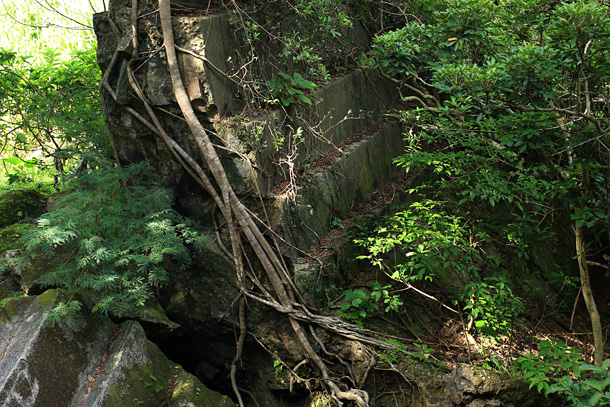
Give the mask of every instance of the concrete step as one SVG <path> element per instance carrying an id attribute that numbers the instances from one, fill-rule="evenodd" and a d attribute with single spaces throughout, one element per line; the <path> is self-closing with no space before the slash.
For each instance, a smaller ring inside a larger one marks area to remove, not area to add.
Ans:
<path id="1" fill-rule="evenodd" d="M 363 230 L 372 228 L 374 222 L 381 217 L 393 214 L 400 205 L 411 201 L 415 198 L 407 191 L 414 186 L 419 184 L 424 176 L 422 171 L 414 171 L 410 173 L 401 173 L 392 180 L 378 189 L 355 209 L 351 211 L 339 222 L 335 222 L 325 235 L 306 253 L 302 253 L 292 261 L 292 273 L 295 283 L 305 298 L 308 304 L 318 308 L 327 306 L 327 297 L 322 292 L 321 287 L 344 287 L 346 283 L 353 281 L 358 273 L 370 268 L 371 264 L 365 260 L 357 260 L 357 256 L 362 253 L 361 248 L 353 241 Z"/>
<path id="2" fill-rule="evenodd" d="M 334 163 L 320 170 L 304 172 L 293 185 L 289 185 L 280 193 L 274 196 L 272 214 L 273 226 L 282 230 L 284 238 L 293 246 L 307 250 L 320 243 L 321 239 L 333 226 L 372 195 L 376 190 L 398 176 L 402 171 L 393 164 L 392 160 L 404 152 L 404 143 L 400 124 L 396 120 L 382 122 L 370 137 L 348 145 L 338 158 L 333 155 Z"/>
<path id="3" fill-rule="evenodd" d="M 398 102 L 398 94 L 395 84 L 382 77 L 379 72 L 372 70 L 367 71 L 357 70 L 323 85 L 311 96 L 314 103 L 310 106 L 298 104 L 290 106 L 286 111 L 280 110 L 261 112 L 249 112 L 230 117 L 214 125 L 221 139 L 242 155 L 226 153 L 223 162 L 234 185 L 240 185 L 244 188 L 237 193 L 245 194 L 254 189 L 254 178 L 260 191 L 264 196 L 268 196 L 276 185 L 290 178 L 290 171 L 299 172 L 315 159 L 327 153 L 380 117 Z M 256 169 L 254 173 L 247 167 L 238 162 L 246 155 Z"/>

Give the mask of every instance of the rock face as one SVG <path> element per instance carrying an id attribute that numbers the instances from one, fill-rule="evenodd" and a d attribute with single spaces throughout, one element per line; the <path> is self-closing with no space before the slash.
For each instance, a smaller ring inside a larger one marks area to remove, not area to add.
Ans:
<path id="1" fill-rule="evenodd" d="M 0 316 L 0 405 L 9 407 L 64 407 L 169 406 L 233 407 L 231 400 L 207 389 L 201 382 L 165 357 L 157 347 L 147 339 L 141 326 L 136 322 L 128 321 L 120 325 L 113 324 L 108 318 L 92 314 L 87 310 L 78 313 L 73 323 L 60 322 L 52 326 L 46 323 L 47 314 L 62 297 L 62 291 L 51 290 L 37 297 L 27 297 L 11 300 L 2 305 Z"/>
<path id="2" fill-rule="evenodd" d="M 444 379 L 446 386 L 444 391 L 449 401 L 453 403 L 447 406 L 488 407 L 534 407 L 557 406 L 561 404 L 558 400 L 548 399 L 537 393 L 529 391 L 527 383 L 485 369 L 467 365 L 459 365 L 449 374 Z"/>

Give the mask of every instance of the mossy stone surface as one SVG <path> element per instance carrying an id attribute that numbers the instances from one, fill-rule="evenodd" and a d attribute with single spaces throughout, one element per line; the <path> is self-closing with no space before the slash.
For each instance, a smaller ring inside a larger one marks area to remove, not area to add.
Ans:
<path id="1" fill-rule="evenodd" d="M 18 315 L 20 310 L 25 306 L 30 306 L 35 299 L 36 298 L 22 296 L 18 297 L 16 296 L 13 298 L 8 298 L 0 303 L 0 324 L 5 324 L 11 321 L 14 317 Z"/>
<path id="2" fill-rule="evenodd" d="M 6 251 L 20 249 L 24 246 L 18 241 L 21 236 L 21 232 L 32 225 L 26 224 L 14 224 L 4 228 L 0 230 L 0 255 L 3 255 Z"/>
<path id="3" fill-rule="evenodd" d="M 85 406 L 101 406 L 105 407 L 128 406 L 158 406 L 167 401 L 169 407 L 176 406 L 221 407 L 234 407 L 234 403 L 227 397 L 208 389 L 194 376 L 190 374 L 167 358 L 152 342 L 148 341 L 141 326 L 136 321 L 127 321 L 121 325 L 119 334 L 109 350 L 106 361 L 104 373 L 100 375 L 93 390 L 87 398 Z"/>
<path id="4" fill-rule="evenodd" d="M 84 306 L 71 324 L 63 320 L 53 326 L 46 323 L 47 313 L 60 301 L 67 301 L 67 296 L 63 290 L 50 290 L 37 297 L 26 297 L 5 301 L 0 310 L 0 343 L 8 345 L 0 353 L 0 405 L 42 407 L 94 407 L 143 406 L 158 407 L 168 399 L 168 406 L 232 407 L 233 403 L 227 398 L 208 390 L 201 382 L 168 359 L 154 344 L 147 339 L 141 326 L 135 321 L 124 322 L 120 327 L 102 315 L 90 313 Z M 170 388 L 180 390 L 180 394 L 170 392 Z"/>
<path id="5" fill-rule="evenodd" d="M 45 203 L 45 199 L 43 195 L 37 191 L 33 190 L 13 190 L 15 191 L 10 191 L 0 196 L 0 227 L 7 226 L 32 217 L 37 213 L 42 211 Z"/>

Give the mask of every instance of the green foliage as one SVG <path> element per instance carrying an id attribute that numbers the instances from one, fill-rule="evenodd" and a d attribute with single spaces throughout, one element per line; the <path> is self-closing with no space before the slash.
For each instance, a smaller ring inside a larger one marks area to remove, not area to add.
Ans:
<path id="1" fill-rule="evenodd" d="M 556 393 L 566 395 L 569 403 L 568 406 L 573 407 L 593 407 L 597 406 L 610 405 L 610 359 L 606 359 L 600 367 L 587 364 L 582 364 L 575 368 L 573 373 L 580 379 L 575 380 L 570 376 L 565 376 L 556 383 L 549 389 L 549 393 Z"/>
<path id="2" fill-rule="evenodd" d="M 362 289 L 350 289 L 342 291 L 345 299 L 341 304 L 342 315 L 346 318 L 357 321 L 361 321 L 365 318 L 370 317 L 376 313 L 379 309 L 378 303 L 383 302 L 384 306 L 384 312 L 388 312 L 392 311 L 399 312 L 403 304 L 399 296 L 389 291 L 392 285 L 381 286 L 379 282 L 374 282 L 371 293 Z"/>
<path id="3" fill-rule="evenodd" d="M 394 265 L 390 276 L 396 280 L 406 282 L 425 280 L 431 281 L 438 272 L 454 270 L 466 275 L 475 271 L 477 263 L 482 259 L 479 252 L 473 249 L 469 242 L 471 232 L 465 225 L 465 219 L 457 215 L 445 212 L 441 204 L 432 200 L 425 200 L 411 204 L 406 210 L 401 211 L 390 217 L 379 227 L 375 231 L 373 235 L 355 239 L 356 243 L 365 248 L 368 254 L 357 257 L 361 259 L 368 259 L 375 265 L 384 268 L 387 254 L 394 253 L 405 257 Z"/>
<path id="4" fill-rule="evenodd" d="M 20 271 L 34 260 L 44 259 L 49 264 L 49 270 L 42 278 L 44 285 L 64 287 L 72 294 L 82 294 L 94 302 L 93 310 L 105 313 L 110 311 L 120 314 L 127 311 L 138 311 L 152 295 L 152 289 L 168 282 L 170 270 L 185 270 L 191 262 L 186 244 L 203 244 L 205 239 L 193 230 L 194 226 L 171 209 L 172 196 L 169 191 L 160 187 L 158 181 L 145 164 L 132 165 L 124 169 L 114 168 L 107 163 L 97 169 L 82 175 L 75 190 L 60 197 L 54 210 L 36 219 L 36 227 L 23 231 L 22 242 L 26 248 L 20 257 L 7 260 Z M 69 304 L 58 306 L 57 314 L 61 314 L 70 311 Z"/>
<path id="5" fill-rule="evenodd" d="M 76 163 L 70 158 L 91 159 L 90 149 L 95 150 L 96 155 L 108 156 L 108 142 L 105 136 L 98 91 L 101 75 L 96 63 L 95 48 L 95 37 L 92 32 L 91 17 L 95 7 L 101 11 L 104 6 L 103 1 L 96 0 L 66 4 L 58 2 L 41 3 L 17 0 L 3 3 L 3 13 L 0 17 L 0 134 L 3 146 L 0 155 L 6 175 L 0 176 L 0 182 L 7 189 L 23 188 L 33 186 L 47 190 L 52 185 L 59 189 Z"/>
<path id="6" fill-rule="evenodd" d="M 104 0 L 96 0 L 62 2 L 58 1 L 42 2 L 23 0 L 2 1 L 2 12 L 0 16 L 0 48 L 16 50 L 35 59 L 40 60 L 45 49 L 51 48 L 64 52 L 69 52 L 86 48 L 96 41 L 92 28 L 92 14 L 104 10 Z"/>
<path id="7" fill-rule="evenodd" d="M 366 32 L 377 32 L 402 20 L 396 13 L 397 9 L 418 9 L 414 4 L 422 5 L 423 1 L 400 0 L 380 3 L 369 0 L 358 0 L 346 2 L 341 0 L 317 0 L 275 1 L 272 10 L 264 6 L 264 2 L 257 0 L 253 4 L 261 5 L 250 12 L 235 7 L 230 20 L 242 46 L 243 55 L 239 55 L 238 66 L 242 64 L 244 85 L 250 92 L 249 98 L 251 103 L 267 106 L 270 100 L 277 99 L 276 105 L 282 106 L 296 102 L 311 104 L 306 99 L 290 93 L 288 87 L 296 91 L 306 90 L 290 83 L 294 76 L 282 77 L 278 70 L 288 66 L 291 72 L 297 72 L 308 80 L 327 81 L 334 75 L 343 74 L 358 67 L 357 59 L 368 49 L 368 42 L 362 34 Z"/>
<path id="8" fill-rule="evenodd" d="M 476 329 L 484 334 L 496 337 L 512 332 L 511 321 L 526 310 L 520 298 L 514 295 L 504 278 L 498 277 L 486 277 L 482 281 L 474 280 L 467 282 L 459 298 L 465 304 L 462 309 L 467 313 L 469 320 L 473 322 Z"/>
<path id="9" fill-rule="evenodd" d="M 398 312 L 403 305 L 403 303 L 400 298 L 400 296 L 389 291 L 392 287 L 391 285 L 387 285 L 383 286 L 376 281 L 373 285 L 373 290 L 371 293 L 371 299 L 377 303 L 378 302 L 383 301 L 385 307 L 384 312 L 388 312 L 393 311 Z"/>
<path id="10" fill-rule="evenodd" d="M 524 259 L 534 259 L 532 244 L 541 240 L 556 241 L 550 219 L 571 217 L 577 226 L 587 230 L 589 252 L 606 250 L 610 200 L 608 194 L 610 155 L 610 98 L 607 91 L 610 81 L 610 61 L 606 56 L 610 51 L 610 15 L 606 2 L 591 0 L 548 2 L 537 0 L 521 0 L 509 3 L 486 0 L 449 0 L 428 15 L 426 21 L 411 21 L 404 26 L 376 37 L 371 55 L 391 76 L 400 79 L 410 93 L 403 100 L 414 108 L 398 115 L 408 130 L 406 152 L 395 161 L 407 171 L 418 168 L 426 170 L 428 181 L 410 191 L 426 196 L 442 223 L 432 222 L 426 212 L 410 207 L 395 225 L 381 227 L 374 237 L 360 240 L 368 252 L 365 257 L 382 266 L 393 252 L 397 261 L 388 265 L 393 276 L 406 282 L 433 278 L 445 267 L 461 271 L 472 280 L 458 298 L 479 329 L 493 335 L 509 331 L 506 324 L 520 309 L 520 302 L 505 281 L 492 281 L 481 277 L 502 275 L 501 259 L 487 256 L 482 251 L 482 244 L 493 244 L 503 256 L 515 255 Z M 574 286 L 564 273 L 545 277 L 553 284 Z"/>
<path id="11" fill-rule="evenodd" d="M 295 26 L 291 27 L 294 34 L 283 38 L 282 56 L 290 58 L 296 63 L 303 63 L 309 67 L 308 74 L 321 79 L 328 79 L 329 74 L 328 69 L 341 70 L 341 62 L 350 51 L 353 46 L 347 45 L 345 41 L 345 29 L 352 26 L 353 18 L 342 0 L 298 0 L 290 5 L 291 13 L 293 13 Z M 295 31 L 294 27 L 301 27 L 304 29 Z"/>
<path id="12" fill-rule="evenodd" d="M 424 343 L 414 343 L 415 350 L 410 350 L 403 344 L 394 339 L 385 339 L 384 341 L 396 348 L 394 349 L 387 349 L 382 351 L 378 355 L 379 364 L 383 367 L 396 367 L 395 365 L 408 361 L 418 363 L 423 363 L 428 366 L 433 367 L 436 369 L 442 369 L 446 368 L 431 357 L 435 350 Z"/>
<path id="13" fill-rule="evenodd" d="M 67 159 L 91 150 L 107 157 L 109 148 L 104 126 L 98 90 L 98 86 L 101 76 L 96 59 L 94 47 L 81 51 L 75 51 L 68 60 L 63 60 L 57 52 L 51 49 L 45 51 L 43 63 L 35 64 L 11 51 L 0 50 L 0 133 L 11 146 L 13 151 L 3 151 L 4 162 L 16 166 L 30 167 L 34 166 L 51 167 L 61 172 Z M 7 157 L 8 152 L 14 157 Z"/>
<path id="14" fill-rule="evenodd" d="M 282 72 L 277 73 L 279 79 L 271 79 L 267 81 L 274 99 L 273 103 L 281 102 L 283 106 L 287 107 L 293 104 L 299 103 L 304 103 L 308 105 L 312 104 L 311 99 L 304 94 L 308 90 L 312 90 L 317 86 L 312 82 L 305 79 L 297 71 L 290 76 Z"/>
<path id="15" fill-rule="evenodd" d="M 434 350 L 424 343 L 421 344 L 417 343 L 412 344 L 420 351 L 412 353 L 412 357 L 417 359 L 422 362 L 427 360 L 431 355 L 434 351 Z"/>
<path id="16" fill-rule="evenodd" d="M 450 214 L 444 209 L 452 206 L 438 201 L 425 200 L 411 204 L 406 210 L 401 211 L 390 217 L 373 232 L 356 239 L 355 242 L 364 248 L 368 253 L 357 257 L 361 259 L 367 259 L 387 272 L 391 278 L 408 285 L 421 281 L 433 281 L 438 277 L 448 276 L 452 272 L 469 279 L 454 302 L 463 304 L 462 309 L 475 328 L 486 335 L 497 336 L 510 333 L 512 320 L 524 310 L 521 299 L 513 294 L 508 281 L 503 276 L 499 258 L 484 254 L 478 247 L 477 242 L 490 239 L 480 221 L 469 225 L 467 219 L 457 214 Z M 377 301 L 383 295 L 384 301 L 388 306 L 386 312 L 397 307 L 398 296 L 389 296 L 387 288 L 378 286 L 375 292 L 379 297 L 371 296 Z M 480 276 L 484 269 L 499 275 L 484 278 Z"/>
<path id="17" fill-rule="evenodd" d="M 47 312 L 45 323 L 53 327 L 61 321 L 65 321 L 66 324 L 71 325 L 75 323 L 82 305 L 81 301 L 74 300 L 70 300 L 66 302 L 59 302 L 56 307 L 51 310 Z"/>
<path id="18" fill-rule="evenodd" d="M 598 367 L 584 363 L 581 351 L 562 342 L 540 341 L 538 354 L 528 354 L 516 360 L 513 372 L 530 383 L 530 388 L 534 387 L 546 395 L 554 393 L 566 396 L 570 407 L 592 407 L 610 404 L 610 359 L 605 360 L 602 366 Z"/>
<path id="19" fill-rule="evenodd" d="M 283 369 L 283 365 L 281 361 L 279 360 L 275 360 L 274 363 L 274 369 L 275 375 L 277 375 L 281 373 Z"/>
<path id="20" fill-rule="evenodd" d="M 399 362 L 404 359 L 403 353 L 405 353 L 408 351 L 406 346 L 394 339 L 384 339 L 384 341 L 393 346 L 396 349 L 386 349 L 378 354 L 379 360 L 380 365 L 384 367 L 388 367 Z"/>
<path id="21" fill-rule="evenodd" d="M 554 342 L 545 340 L 538 343 L 539 349 L 538 355 L 534 354 L 528 354 L 516 360 L 513 370 L 517 375 L 522 375 L 522 378 L 530 382 L 530 388 L 535 387 L 540 392 L 548 393 L 553 379 L 557 379 L 568 374 L 581 363 L 583 357 L 581 351 L 572 347 L 567 346 L 566 342 Z"/>
<path id="22" fill-rule="evenodd" d="M 349 319 L 361 320 L 372 314 L 379 309 L 379 308 L 375 302 L 368 293 L 361 289 L 347 289 L 343 293 L 345 300 L 341 305 L 341 310 L 344 312 L 343 316 Z M 350 310 L 350 313 L 344 313 Z"/>
<path id="23" fill-rule="evenodd" d="M 548 6 L 536 0 L 522 0 L 518 5 L 502 6 L 487 0 L 452 0 L 433 14 L 433 24 L 413 22 L 398 30 L 376 37 L 373 55 L 392 75 L 410 77 L 432 86 L 441 103 L 431 109 L 404 113 L 403 120 L 421 130 L 409 138 L 409 153 L 397 161 L 406 168 L 425 166 L 440 178 L 434 186 L 457 193 L 459 205 L 476 203 L 494 206 L 500 203 L 515 205 L 522 214 L 529 212 L 544 214 L 542 209 L 559 202 L 569 208 L 588 207 L 589 211 L 576 220 L 589 228 L 602 225 L 600 213 L 607 213 L 606 171 L 608 161 L 607 138 L 610 121 L 606 107 L 609 102 L 606 90 L 610 79 L 610 62 L 601 56 L 609 52 L 610 24 L 607 5 L 595 1 L 557 2 Z M 535 205 L 524 209 L 523 203 Z"/>
<path id="24" fill-rule="evenodd" d="M 344 229 L 345 227 L 343 224 L 343 220 L 337 217 L 333 217 L 332 221 L 331 222 L 331 227 L 333 228 L 337 228 Z"/>

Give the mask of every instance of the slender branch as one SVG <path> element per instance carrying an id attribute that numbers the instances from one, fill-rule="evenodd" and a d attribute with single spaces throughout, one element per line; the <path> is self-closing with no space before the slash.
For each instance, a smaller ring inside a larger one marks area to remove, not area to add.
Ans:
<path id="1" fill-rule="evenodd" d="M 515 109 L 524 112 L 538 112 L 561 113 L 570 116 L 583 118 L 591 123 L 597 128 L 598 134 L 602 134 L 603 131 L 599 123 L 600 119 L 598 119 L 588 114 L 577 111 L 566 109 L 553 107 L 551 108 L 530 108 L 522 106 L 516 106 Z"/>
<path id="2" fill-rule="evenodd" d="M 176 45 L 176 49 L 181 52 L 185 53 L 203 61 L 228 80 L 229 80 L 238 86 L 243 88 L 243 85 L 234 79 L 226 73 L 220 69 L 205 57 L 193 51 L 177 46 Z"/>

